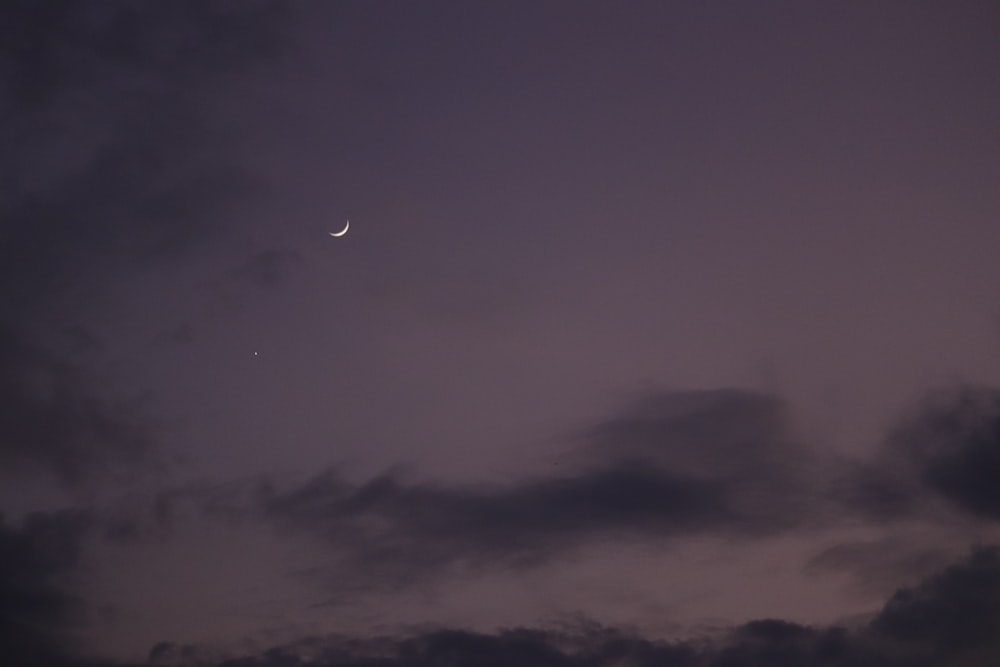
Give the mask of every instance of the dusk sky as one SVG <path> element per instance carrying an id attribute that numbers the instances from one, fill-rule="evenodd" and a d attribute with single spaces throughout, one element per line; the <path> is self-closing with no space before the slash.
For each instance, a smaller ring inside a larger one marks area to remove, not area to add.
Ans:
<path id="1" fill-rule="evenodd" d="M 996 667 L 1000 660 L 1000 6 L 993 0 L 389 1 L 6 0 L 0 17 L 0 663 L 28 667 L 290 667 L 775 667 Z"/>

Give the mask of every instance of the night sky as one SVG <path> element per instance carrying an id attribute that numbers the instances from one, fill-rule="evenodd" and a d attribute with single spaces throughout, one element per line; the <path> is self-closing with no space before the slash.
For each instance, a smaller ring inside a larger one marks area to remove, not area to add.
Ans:
<path id="1" fill-rule="evenodd" d="M 1000 663 L 1000 9 L 995 0 L 426 1 L 6 0 L 0 17 L 0 662 L 23 667 L 131 667 L 142 664 L 211 667 L 775 667 L 994 667 Z"/>

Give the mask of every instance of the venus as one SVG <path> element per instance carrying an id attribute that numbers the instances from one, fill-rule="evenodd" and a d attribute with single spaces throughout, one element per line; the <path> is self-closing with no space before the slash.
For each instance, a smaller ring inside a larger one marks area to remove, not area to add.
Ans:
<path id="1" fill-rule="evenodd" d="M 346 234 L 349 228 L 349 220 L 347 220 L 344 229 L 339 232 L 333 233 L 335 232 L 329 232 L 330 235 L 334 237 L 341 237 Z"/>

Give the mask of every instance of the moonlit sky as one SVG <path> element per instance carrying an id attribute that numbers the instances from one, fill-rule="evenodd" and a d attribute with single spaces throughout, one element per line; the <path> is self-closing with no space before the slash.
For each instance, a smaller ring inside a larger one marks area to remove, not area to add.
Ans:
<path id="1" fill-rule="evenodd" d="M 0 654 L 30 665 L 372 666 L 535 664 L 544 666 L 995 665 L 1000 659 L 1000 12 L 992 1 L 843 1 L 168 2 L 13 0 L 0 10 Z"/>

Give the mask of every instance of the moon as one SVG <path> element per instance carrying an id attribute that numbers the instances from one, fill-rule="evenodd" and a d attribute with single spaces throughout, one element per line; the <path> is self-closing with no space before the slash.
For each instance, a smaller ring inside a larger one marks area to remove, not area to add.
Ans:
<path id="1" fill-rule="evenodd" d="M 329 232 L 330 236 L 337 237 L 341 237 L 346 234 L 349 228 L 349 220 L 347 220 L 344 229 L 339 232 Z"/>

